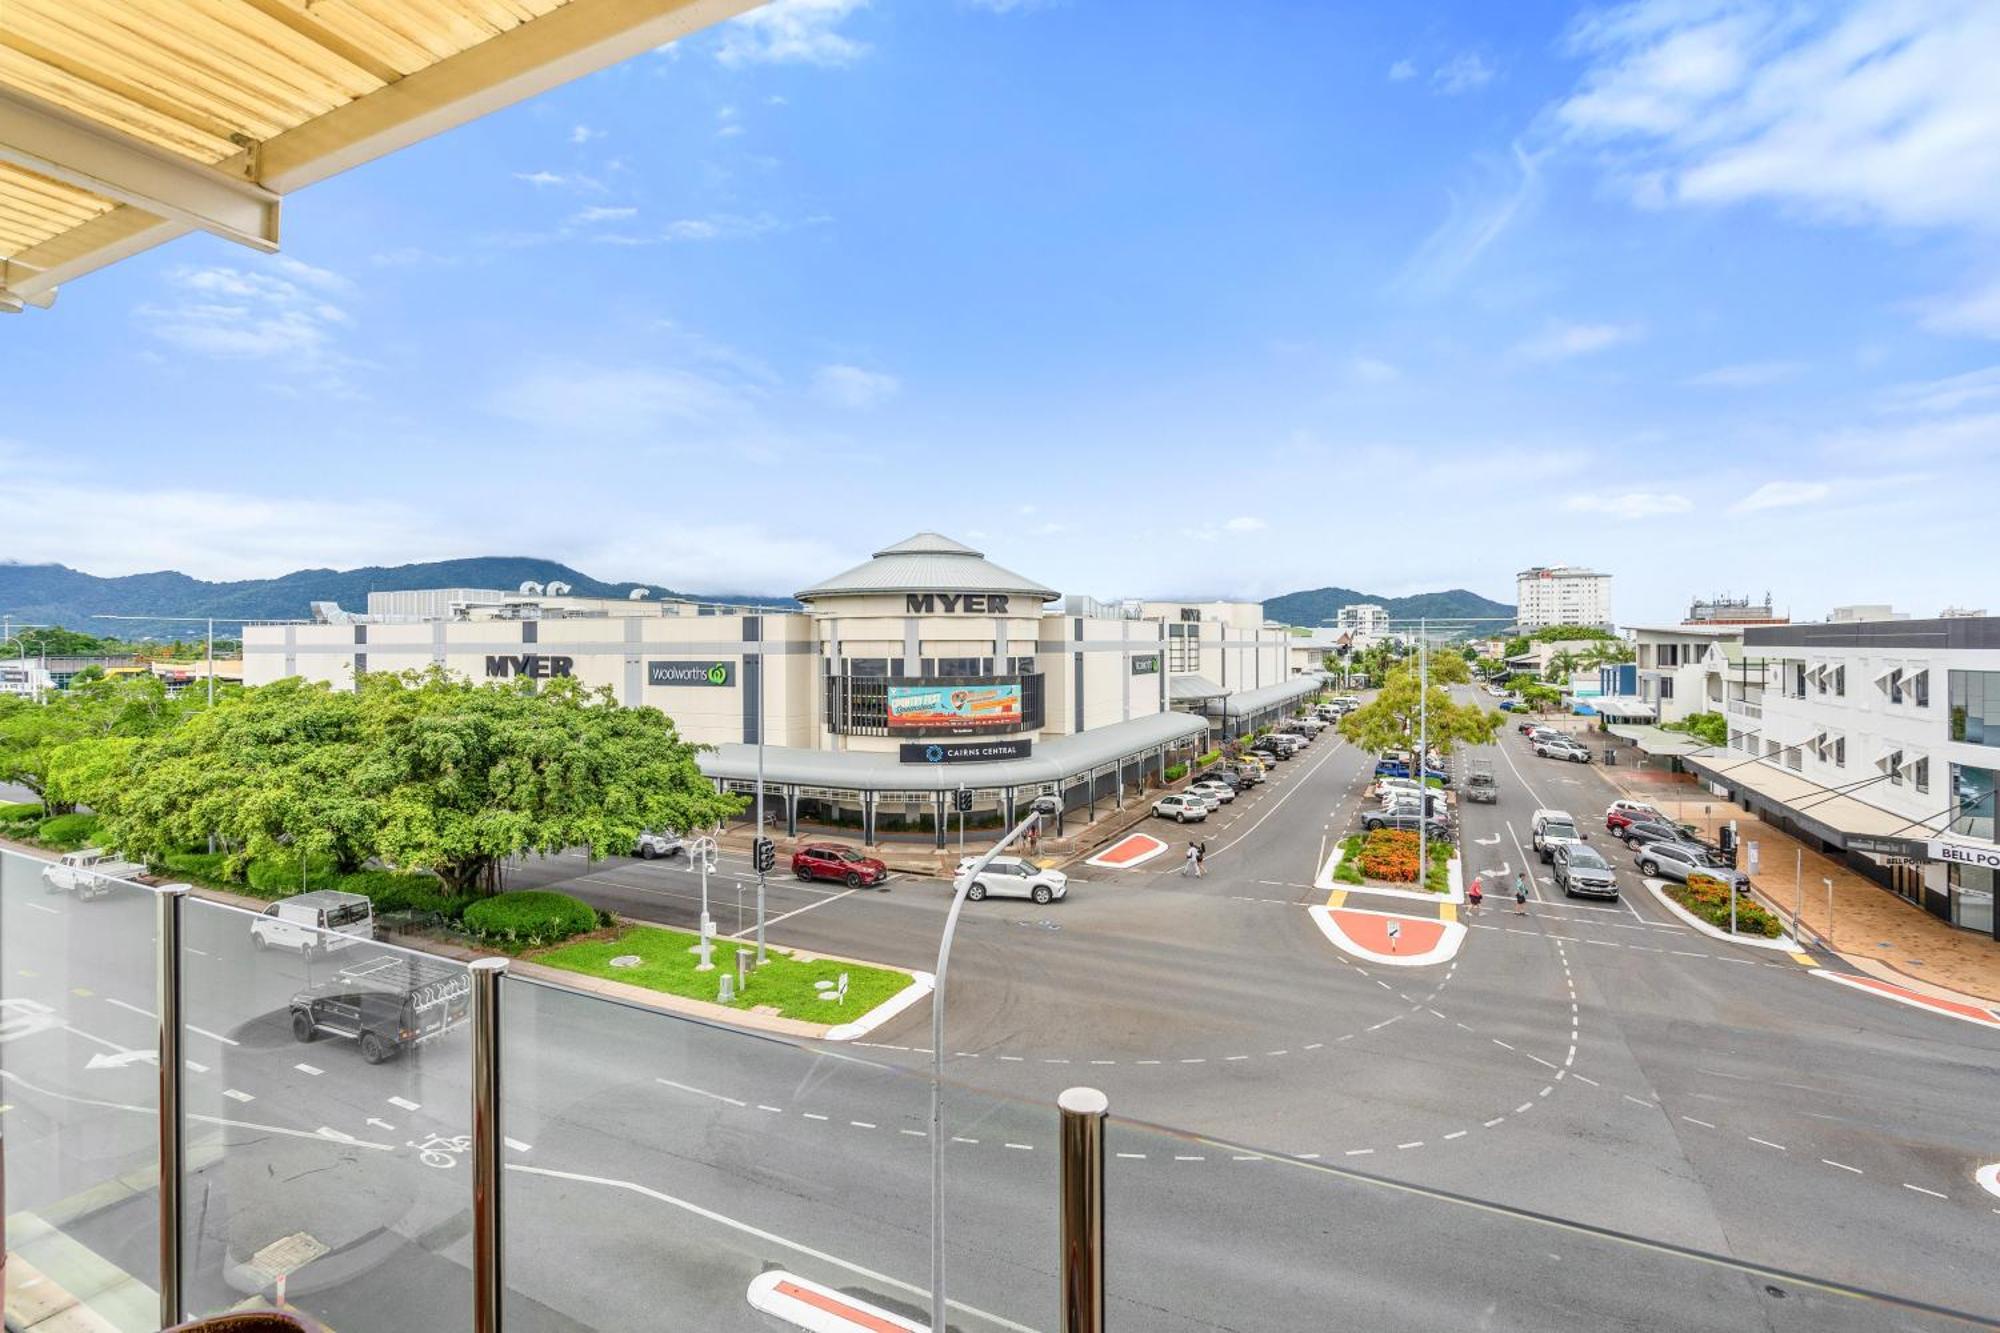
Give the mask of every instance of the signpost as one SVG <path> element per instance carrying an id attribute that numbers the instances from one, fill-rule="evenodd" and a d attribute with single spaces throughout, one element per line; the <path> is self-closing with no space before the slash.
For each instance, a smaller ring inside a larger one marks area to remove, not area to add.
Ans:
<path id="1" fill-rule="evenodd" d="M 712 940 L 715 933 L 714 923 L 709 911 L 708 884 L 709 873 L 716 868 L 718 848 L 715 838 L 703 835 L 688 844 L 689 862 L 687 868 L 700 871 L 701 903 L 698 931 L 699 939 L 695 950 L 699 956 L 697 971 L 713 971 L 712 954 Z"/>

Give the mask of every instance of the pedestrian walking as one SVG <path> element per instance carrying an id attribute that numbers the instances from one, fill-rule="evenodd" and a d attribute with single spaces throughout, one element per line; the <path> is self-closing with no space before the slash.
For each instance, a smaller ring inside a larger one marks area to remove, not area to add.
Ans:
<path id="1" fill-rule="evenodd" d="M 1196 855 L 1196 872 L 1198 877 L 1205 875 L 1206 845 L 1204 838 L 1194 843 Z"/>
<path id="2" fill-rule="evenodd" d="M 1527 915 L 1527 883 L 1524 874 L 1517 872 L 1514 895 L 1516 904 L 1515 915 Z"/>
<path id="3" fill-rule="evenodd" d="M 1199 876 L 1200 872 L 1198 848 L 1191 841 L 1187 848 L 1183 872 L 1184 876 Z"/>
<path id="4" fill-rule="evenodd" d="M 1483 901 L 1483 891 L 1480 876 L 1475 876 L 1468 887 L 1467 894 L 1468 914 L 1476 914 Z"/>

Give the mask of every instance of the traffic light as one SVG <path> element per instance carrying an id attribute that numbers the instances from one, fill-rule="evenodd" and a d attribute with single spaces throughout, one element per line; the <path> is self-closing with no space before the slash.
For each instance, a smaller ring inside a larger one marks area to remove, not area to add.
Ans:
<path id="1" fill-rule="evenodd" d="M 953 799 L 953 809 L 961 814 L 971 811 L 973 805 L 972 792 L 967 788 L 961 787 L 955 791 Z"/>
<path id="2" fill-rule="evenodd" d="M 753 866 L 760 873 L 767 873 L 775 867 L 776 851 L 775 844 L 771 839 L 759 836 L 755 839 L 753 845 Z"/>

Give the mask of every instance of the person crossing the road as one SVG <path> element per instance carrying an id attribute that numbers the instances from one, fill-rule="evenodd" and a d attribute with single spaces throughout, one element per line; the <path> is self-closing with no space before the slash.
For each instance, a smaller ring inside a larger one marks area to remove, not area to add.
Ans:
<path id="1" fill-rule="evenodd" d="M 1480 876 L 1475 875 L 1467 889 L 1467 898 L 1468 914 L 1475 914 L 1483 902 L 1483 890 Z"/>
<path id="2" fill-rule="evenodd" d="M 1514 894 L 1516 906 L 1515 915 L 1527 915 L 1527 883 L 1524 873 L 1517 872 L 1515 879 Z"/>
<path id="3" fill-rule="evenodd" d="M 1195 843 L 1190 842 L 1187 848 L 1183 872 L 1184 876 L 1192 876 L 1199 877 L 1201 872 L 1199 851 Z"/>

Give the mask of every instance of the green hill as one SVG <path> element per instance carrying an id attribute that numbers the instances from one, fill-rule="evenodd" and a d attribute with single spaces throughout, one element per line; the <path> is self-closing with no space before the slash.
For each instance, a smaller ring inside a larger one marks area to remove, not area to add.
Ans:
<path id="1" fill-rule="evenodd" d="M 169 571 L 103 578 L 55 564 L 0 563 L 0 611 L 18 623 L 54 624 L 86 632 L 132 638 L 188 638 L 191 626 L 167 620 L 119 623 L 91 619 L 98 614 L 153 616 L 215 616 L 219 630 L 245 620 L 304 619 L 313 601 L 333 601 L 351 611 L 363 611 L 369 592 L 438 587 L 517 588 L 524 582 L 566 581 L 577 595 L 623 597 L 642 586 L 657 596 L 678 595 L 660 585 L 600 581 L 555 561 L 525 557 L 480 557 L 388 567 L 302 570 L 271 579 L 212 582 Z M 712 598 L 737 603 L 791 607 L 791 599 L 732 595 Z"/>
<path id="2" fill-rule="evenodd" d="M 1462 589 L 1391 598 L 1334 586 L 1285 594 L 1263 602 L 1266 618 L 1301 627 L 1320 627 L 1333 619 L 1341 606 L 1362 603 L 1374 603 L 1385 607 L 1393 619 L 1404 620 L 1425 617 L 1440 619 L 1472 617 L 1502 617 L 1510 623 L 1517 608 Z M 1506 626 L 1498 620 L 1491 626 L 1496 631 Z"/>

